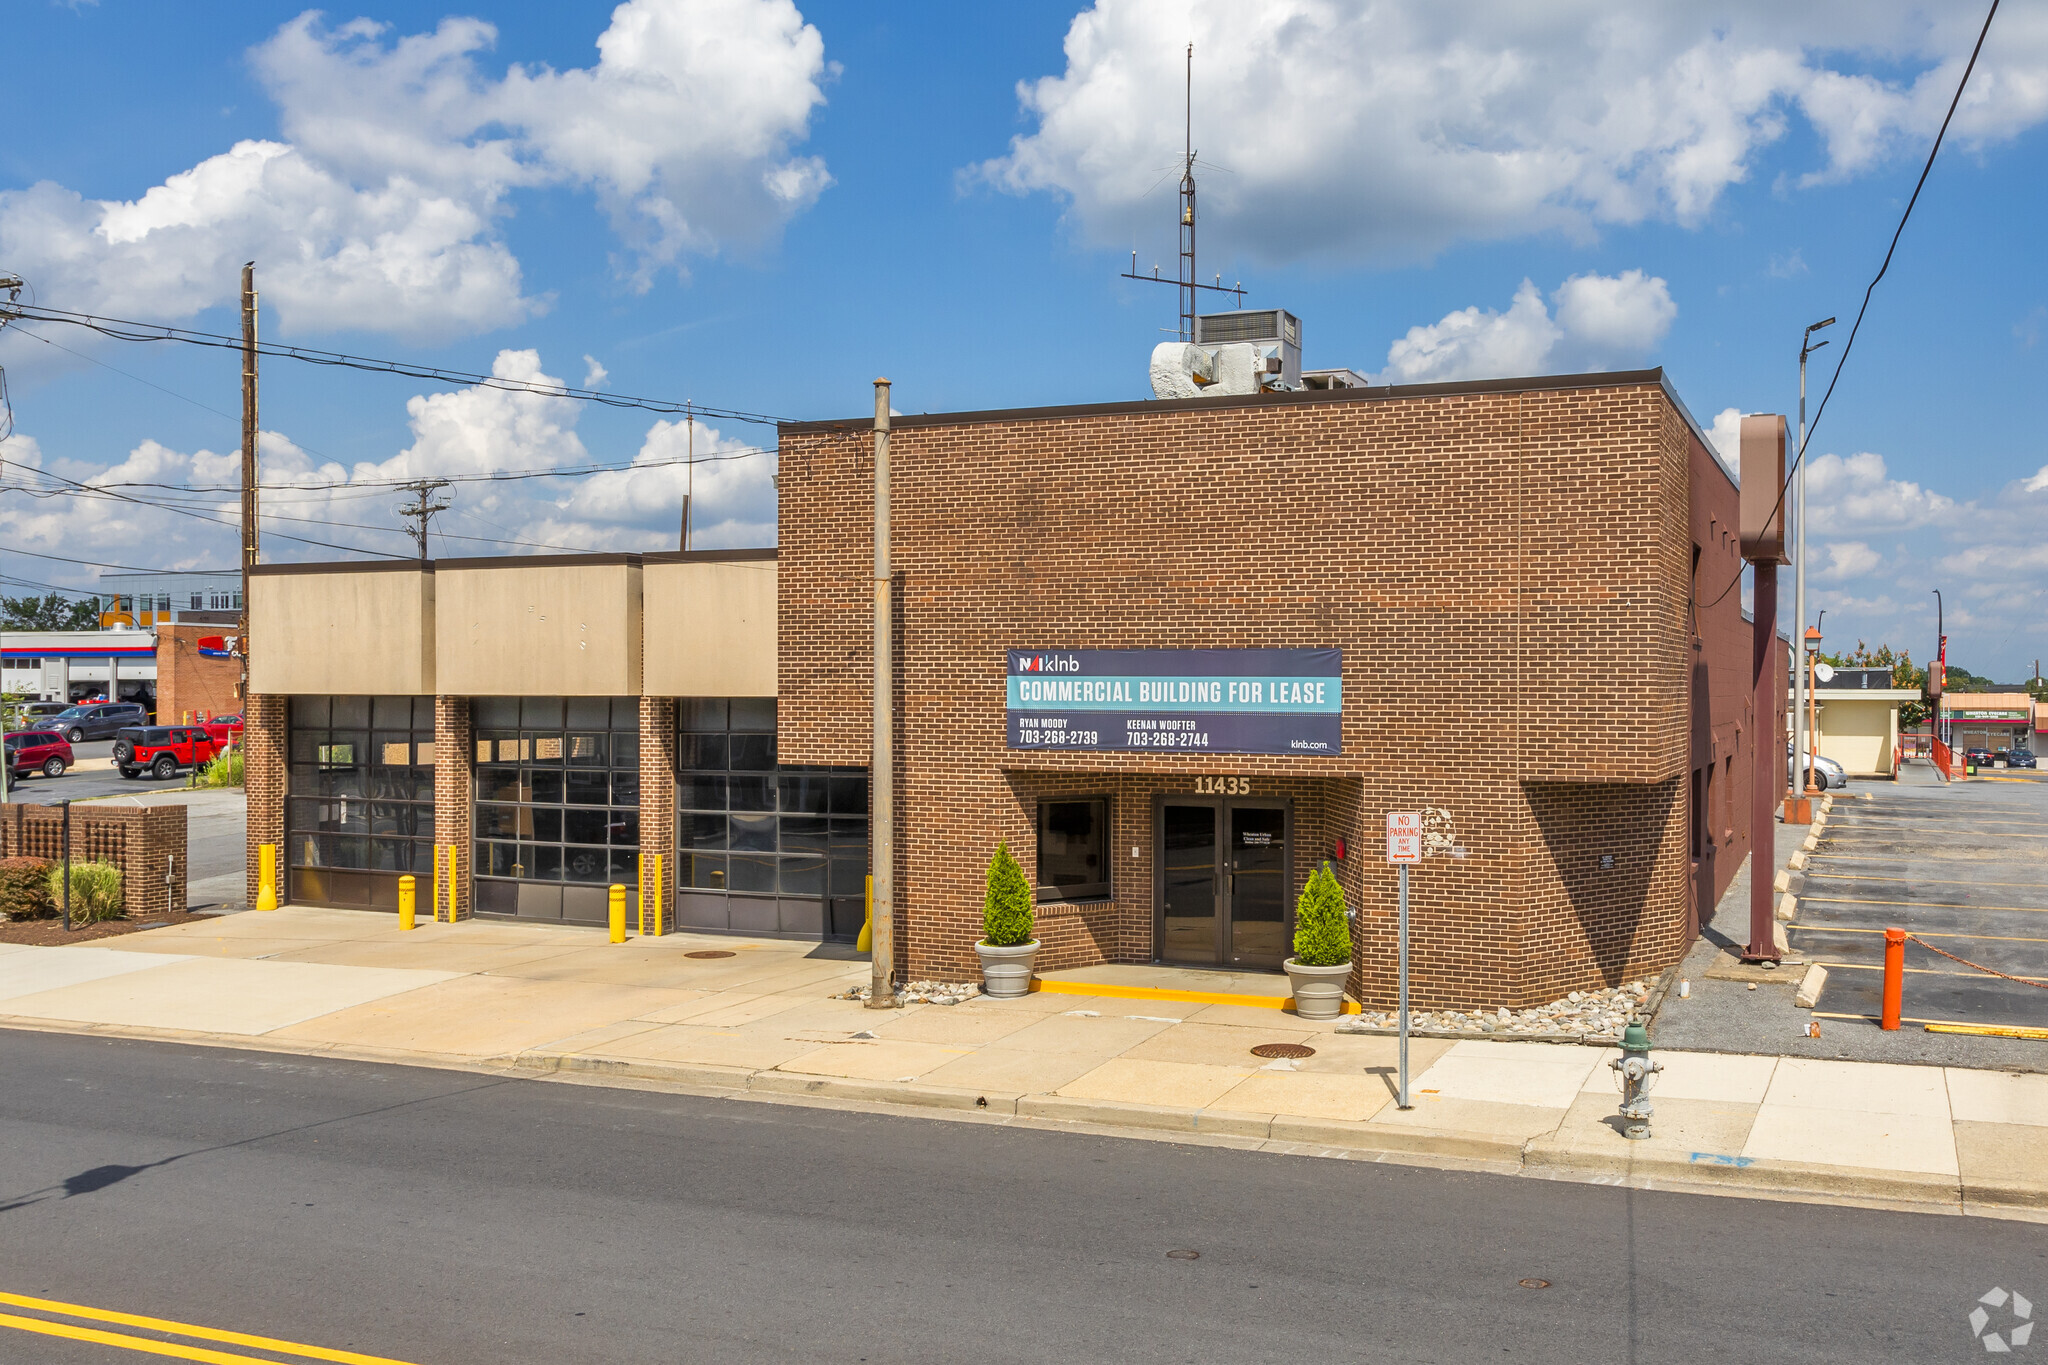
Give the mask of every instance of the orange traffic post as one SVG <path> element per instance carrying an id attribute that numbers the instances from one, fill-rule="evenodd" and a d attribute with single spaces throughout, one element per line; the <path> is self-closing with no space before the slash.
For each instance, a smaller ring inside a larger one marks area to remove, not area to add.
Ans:
<path id="1" fill-rule="evenodd" d="M 1885 1030 L 1897 1031 L 1901 1024 L 1905 930 L 1888 927 L 1885 931 L 1885 948 L 1882 1001 L 1880 1027 Z"/>

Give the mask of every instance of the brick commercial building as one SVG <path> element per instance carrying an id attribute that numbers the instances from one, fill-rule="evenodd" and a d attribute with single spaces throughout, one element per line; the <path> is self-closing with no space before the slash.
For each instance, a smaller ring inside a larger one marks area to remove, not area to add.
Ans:
<path id="1" fill-rule="evenodd" d="M 1287 953 L 1294 898 L 1317 863 L 1331 861 L 1357 913 L 1355 992 L 1385 1004 L 1394 985 L 1394 875 L 1382 860 L 1385 813 L 1431 809 L 1459 856 L 1432 857 L 1412 880 L 1414 984 L 1422 1005 L 1528 1004 L 1653 973 L 1677 959 L 1748 850 L 1750 632 L 1740 609 L 1736 487 L 1659 371 L 900 418 L 893 433 L 892 528 L 899 647 L 898 945 L 910 976 L 970 974 L 988 856 L 1005 840 L 1040 887 L 1041 968 L 1158 960 L 1276 968 Z M 870 727 L 871 423 L 785 426 L 780 471 L 780 745 L 784 761 L 848 766 L 867 762 Z M 1330 673 L 1336 713 L 1275 720 L 1264 735 L 1229 713 L 1234 679 Z M 1105 678 L 1092 710 L 1075 710 L 1071 688 L 1035 714 L 1017 674 L 1050 667 Z M 1176 700 L 1207 685 L 1220 703 L 1192 722 Z"/>
<path id="2" fill-rule="evenodd" d="M 1393 879 L 1380 840 L 1387 811 L 1427 809 L 1445 850 L 1414 872 L 1413 960 L 1418 1004 L 1528 1004 L 1654 972 L 1677 958 L 1747 852 L 1750 760 L 1757 750 L 1733 483 L 1659 371 L 1402 388 L 1356 388 L 899 419 L 894 436 L 898 970 L 911 976 L 972 976 L 986 861 L 1005 840 L 1038 886 L 1043 970 L 1105 961 L 1275 968 L 1288 953 L 1293 905 L 1311 869 L 1330 860 L 1357 911 L 1355 994 L 1380 1004 L 1393 994 Z M 388 909 L 402 872 L 452 888 L 461 913 L 591 922 L 602 917 L 606 883 L 641 884 L 665 926 L 847 940 L 860 927 L 868 832 L 873 440 L 867 420 L 782 428 L 779 550 L 264 567 L 251 579 L 250 843 L 282 846 L 285 899 Z M 1765 716 L 1764 757 L 1783 755 L 1778 718 Z"/>

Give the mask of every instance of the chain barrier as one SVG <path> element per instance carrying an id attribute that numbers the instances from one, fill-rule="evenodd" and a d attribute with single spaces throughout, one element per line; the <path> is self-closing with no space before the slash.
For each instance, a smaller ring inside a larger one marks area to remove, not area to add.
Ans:
<path id="1" fill-rule="evenodd" d="M 1908 932 L 1905 939 L 1942 956 L 1982 972 L 2011 981 L 2048 990 L 2048 982 L 2032 980 L 2014 976 L 1960 957 L 1937 947 Z"/>

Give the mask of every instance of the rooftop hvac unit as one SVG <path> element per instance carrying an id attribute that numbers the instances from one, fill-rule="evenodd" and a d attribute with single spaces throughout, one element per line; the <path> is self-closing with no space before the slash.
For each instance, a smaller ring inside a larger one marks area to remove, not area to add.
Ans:
<path id="1" fill-rule="evenodd" d="M 1248 343 L 1260 347 L 1265 354 L 1268 386 L 1292 390 L 1301 388 L 1301 344 L 1299 319 L 1284 310 L 1244 310 L 1202 315 L 1195 317 L 1195 344 L 1207 348 L 1233 343 Z"/>

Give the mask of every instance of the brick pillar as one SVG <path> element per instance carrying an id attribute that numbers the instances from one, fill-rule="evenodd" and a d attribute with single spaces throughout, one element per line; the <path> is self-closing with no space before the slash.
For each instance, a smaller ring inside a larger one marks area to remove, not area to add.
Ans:
<path id="1" fill-rule="evenodd" d="M 277 892 L 280 905 L 289 897 L 285 840 L 285 802 L 288 780 L 288 697 L 276 694 L 255 694 L 246 699 L 243 734 L 246 808 L 246 905 L 252 910 L 257 903 L 261 873 L 261 847 L 267 843 L 277 848 Z"/>
<path id="2" fill-rule="evenodd" d="M 640 843 L 642 864 L 651 877 L 654 856 L 660 856 L 662 865 L 660 884 L 649 888 L 650 916 L 660 913 L 663 933 L 674 930 L 676 923 L 670 891 L 676 878 L 675 811 L 676 713 L 673 698 L 643 696 L 639 700 L 640 756 Z"/>
<path id="3" fill-rule="evenodd" d="M 436 844 L 456 849 L 455 919 L 467 918 L 472 912 L 473 867 L 472 810 L 474 754 L 470 698 L 456 696 L 435 697 L 435 756 L 434 775 Z"/>

